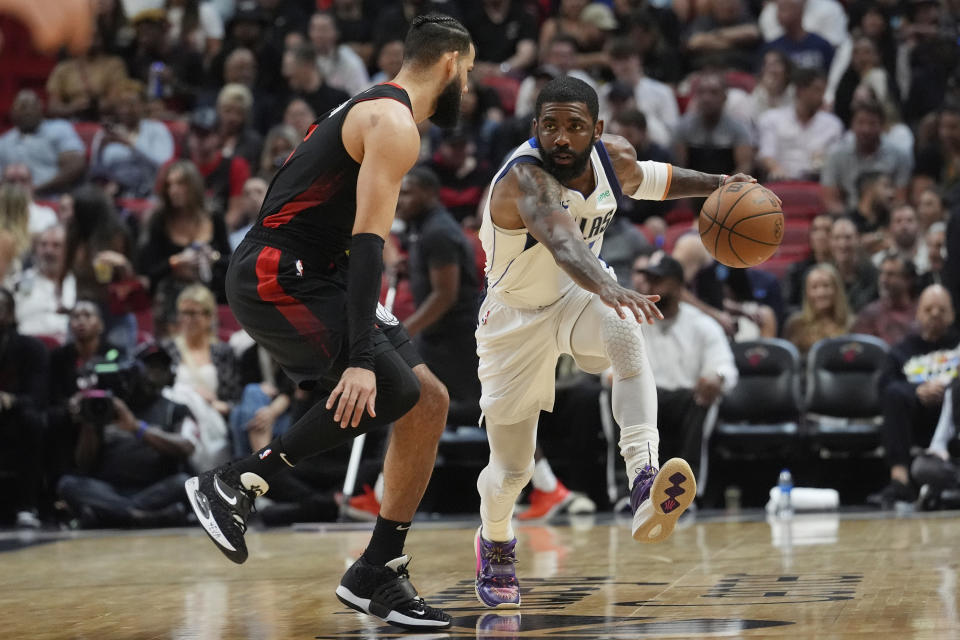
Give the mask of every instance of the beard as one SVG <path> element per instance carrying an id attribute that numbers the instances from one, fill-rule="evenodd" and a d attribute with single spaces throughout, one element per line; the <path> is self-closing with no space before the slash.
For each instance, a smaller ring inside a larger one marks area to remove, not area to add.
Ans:
<path id="1" fill-rule="evenodd" d="M 587 167 L 592 149 L 592 145 L 579 154 L 570 147 L 556 148 L 549 152 L 543 147 L 538 134 L 537 141 L 543 163 L 544 169 L 562 183 L 573 179 L 581 175 Z M 555 158 L 557 153 L 569 154 L 574 160 L 569 164 L 557 164 Z"/>
<path id="2" fill-rule="evenodd" d="M 448 129 L 456 126 L 459 120 L 462 95 L 462 91 L 459 78 L 454 78 L 443 90 L 437 99 L 435 111 L 430 118 L 432 123 L 441 128 Z"/>

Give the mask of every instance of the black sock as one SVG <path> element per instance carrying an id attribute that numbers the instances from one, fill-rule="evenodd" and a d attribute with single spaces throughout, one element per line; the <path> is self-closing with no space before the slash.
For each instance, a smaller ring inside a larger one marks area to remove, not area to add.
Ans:
<path id="1" fill-rule="evenodd" d="M 411 525 L 411 522 L 399 522 L 385 519 L 378 516 L 371 539 L 363 555 L 371 564 L 382 565 L 401 556 L 407 533 Z"/>
<path id="2" fill-rule="evenodd" d="M 273 476 L 295 464 L 295 460 L 289 460 L 290 465 L 284 461 L 284 448 L 281 438 L 277 437 L 266 446 L 247 457 L 232 463 L 231 467 L 239 474 L 246 472 L 253 472 L 269 482 Z"/>

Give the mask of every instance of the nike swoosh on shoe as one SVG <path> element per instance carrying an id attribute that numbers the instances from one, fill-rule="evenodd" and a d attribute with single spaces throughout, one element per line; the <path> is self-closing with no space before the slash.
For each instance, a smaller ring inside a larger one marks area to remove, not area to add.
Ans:
<path id="1" fill-rule="evenodd" d="M 236 506 L 238 501 L 237 495 L 230 496 L 226 493 L 225 493 L 221 487 L 221 482 L 218 476 L 214 476 L 214 486 L 217 492 L 223 500 L 232 506 Z"/>

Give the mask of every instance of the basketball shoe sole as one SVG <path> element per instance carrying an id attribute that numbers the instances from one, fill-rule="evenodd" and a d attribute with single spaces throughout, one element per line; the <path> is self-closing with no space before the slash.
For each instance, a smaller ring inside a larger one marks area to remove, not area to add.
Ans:
<path id="1" fill-rule="evenodd" d="M 632 534 L 636 541 L 644 543 L 658 543 L 668 538 L 672 533 L 679 518 L 694 501 L 697 486 L 692 470 L 687 462 L 679 458 L 672 458 L 662 466 L 654 479 L 649 498 L 640 504 L 633 517 Z"/>

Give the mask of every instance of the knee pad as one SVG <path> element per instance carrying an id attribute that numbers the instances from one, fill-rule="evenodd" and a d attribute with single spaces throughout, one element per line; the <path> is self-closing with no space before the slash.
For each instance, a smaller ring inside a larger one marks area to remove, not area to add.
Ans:
<path id="1" fill-rule="evenodd" d="M 632 316 L 622 319 L 613 312 L 604 315 L 601 327 L 604 346 L 608 357 L 615 372 L 620 379 L 628 378 L 638 375 L 642 372 L 645 361 L 645 344 L 641 327 Z"/>
<path id="2" fill-rule="evenodd" d="M 401 417 L 410 411 L 419 401 L 421 388 L 419 380 L 410 367 L 398 357 L 378 358 L 376 362 L 377 384 L 377 396 L 376 403 L 378 418 L 382 418 L 381 422 L 391 422 Z"/>
<path id="3" fill-rule="evenodd" d="M 482 472 L 478 480 L 478 488 L 483 496 L 483 484 L 486 480 L 492 482 L 495 493 L 499 496 L 511 496 L 511 499 L 515 499 L 531 479 L 534 471 L 535 462 L 531 460 L 527 468 L 520 470 L 507 470 L 491 462 Z"/>

